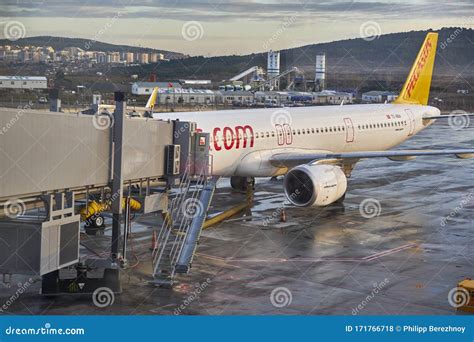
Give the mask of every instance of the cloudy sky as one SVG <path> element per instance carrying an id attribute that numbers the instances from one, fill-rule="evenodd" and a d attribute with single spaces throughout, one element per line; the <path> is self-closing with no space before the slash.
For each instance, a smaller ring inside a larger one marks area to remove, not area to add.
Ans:
<path id="1" fill-rule="evenodd" d="M 234 1 L 212 0 L 90 0 L 0 0 L 1 25 L 0 34 L 6 35 L 7 24 L 17 20 L 26 36 L 47 35 L 93 39 L 107 42 L 165 49 L 195 55 L 215 55 L 240 54 L 300 46 L 307 44 L 395 32 L 452 26 L 474 27 L 474 0 L 443 1 L 427 0 L 369 0 L 359 1 L 337 0 L 333 1 L 261 0 L 240 0 Z"/>

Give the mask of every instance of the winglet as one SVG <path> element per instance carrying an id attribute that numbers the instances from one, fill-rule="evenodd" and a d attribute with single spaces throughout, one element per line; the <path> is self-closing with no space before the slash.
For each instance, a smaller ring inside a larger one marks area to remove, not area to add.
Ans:
<path id="1" fill-rule="evenodd" d="M 422 46 L 413 65 L 406 81 L 398 98 L 393 102 L 400 104 L 416 104 L 427 105 L 428 101 L 434 64 L 438 37 L 438 33 L 428 33 Z"/>
<path id="2" fill-rule="evenodd" d="M 153 90 L 152 94 L 151 94 L 145 107 L 150 110 L 153 111 L 154 107 L 156 103 L 156 101 L 158 94 L 158 87 L 155 87 Z"/>

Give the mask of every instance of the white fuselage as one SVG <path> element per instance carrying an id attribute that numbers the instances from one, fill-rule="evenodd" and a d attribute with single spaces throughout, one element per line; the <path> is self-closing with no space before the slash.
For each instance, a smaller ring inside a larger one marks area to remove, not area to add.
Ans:
<path id="1" fill-rule="evenodd" d="M 243 176 L 264 177 L 284 174 L 289 170 L 272 166 L 269 161 L 272 154 L 285 153 L 373 151 L 390 149 L 402 143 L 428 126 L 434 121 L 424 122 L 423 115 L 437 116 L 441 113 L 437 108 L 428 106 L 395 104 L 298 107 L 262 109 L 229 110 L 202 112 L 170 113 L 154 113 L 154 119 L 177 119 L 184 121 L 196 122 L 199 130 L 210 133 L 210 150 L 213 176 Z"/>

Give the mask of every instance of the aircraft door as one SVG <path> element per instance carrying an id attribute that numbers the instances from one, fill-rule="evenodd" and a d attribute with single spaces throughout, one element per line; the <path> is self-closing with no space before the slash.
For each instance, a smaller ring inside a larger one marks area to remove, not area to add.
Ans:
<path id="1" fill-rule="evenodd" d="M 213 166 L 213 160 L 209 152 L 210 134 L 208 133 L 197 132 L 194 136 L 195 137 L 194 146 L 194 173 L 197 175 L 211 175 Z"/>
<path id="2" fill-rule="evenodd" d="M 405 111 L 408 117 L 409 127 L 409 132 L 408 136 L 412 136 L 414 134 L 415 128 L 415 117 L 413 113 L 410 109 L 406 109 Z"/>
<path id="3" fill-rule="evenodd" d="M 345 129 L 346 133 L 346 141 L 347 143 L 351 143 L 354 142 L 355 136 L 354 126 L 352 120 L 349 118 L 344 118 Z"/>

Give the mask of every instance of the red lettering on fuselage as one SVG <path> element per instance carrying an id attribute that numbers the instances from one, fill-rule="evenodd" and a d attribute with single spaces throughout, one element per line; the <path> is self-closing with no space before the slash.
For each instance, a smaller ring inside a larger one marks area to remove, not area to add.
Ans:
<path id="1" fill-rule="evenodd" d="M 249 147 L 254 147 L 254 137 L 253 128 L 249 125 L 238 125 L 233 129 L 227 126 L 222 129 L 218 127 L 213 129 L 213 143 L 215 151 L 221 151 L 223 146 L 225 150 L 245 148 L 247 148 L 247 142 L 249 139 Z M 222 135 L 218 133 L 222 131 Z"/>
<path id="2" fill-rule="evenodd" d="M 243 141 L 242 148 L 246 148 L 247 146 L 247 139 L 250 138 L 250 147 L 253 147 L 254 143 L 254 141 L 253 130 L 251 126 L 247 125 L 243 126 L 236 126 L 235 128 L 236 138 L 237 136 L 236 145 L 236 149 L 240 149 L 240 143 L 241 137 Z"/>
<path id="3" fill-rule="evenodd" d="M 225 126 L 223 130 L 224 147 L 226 150 L 230 150 L 234 145 L 234 134 L 233 130 L 229 127 Z"/>
<path id="4" fill-rule="evenodd" d="M 213 129 L 213 138 L 214 150 L 216 151 L 220 151 L 222 149 L 221 146 L 218 145 L 217 135 L 220 130 L 221 132 L 221 129 L 217 127 Z"/>

